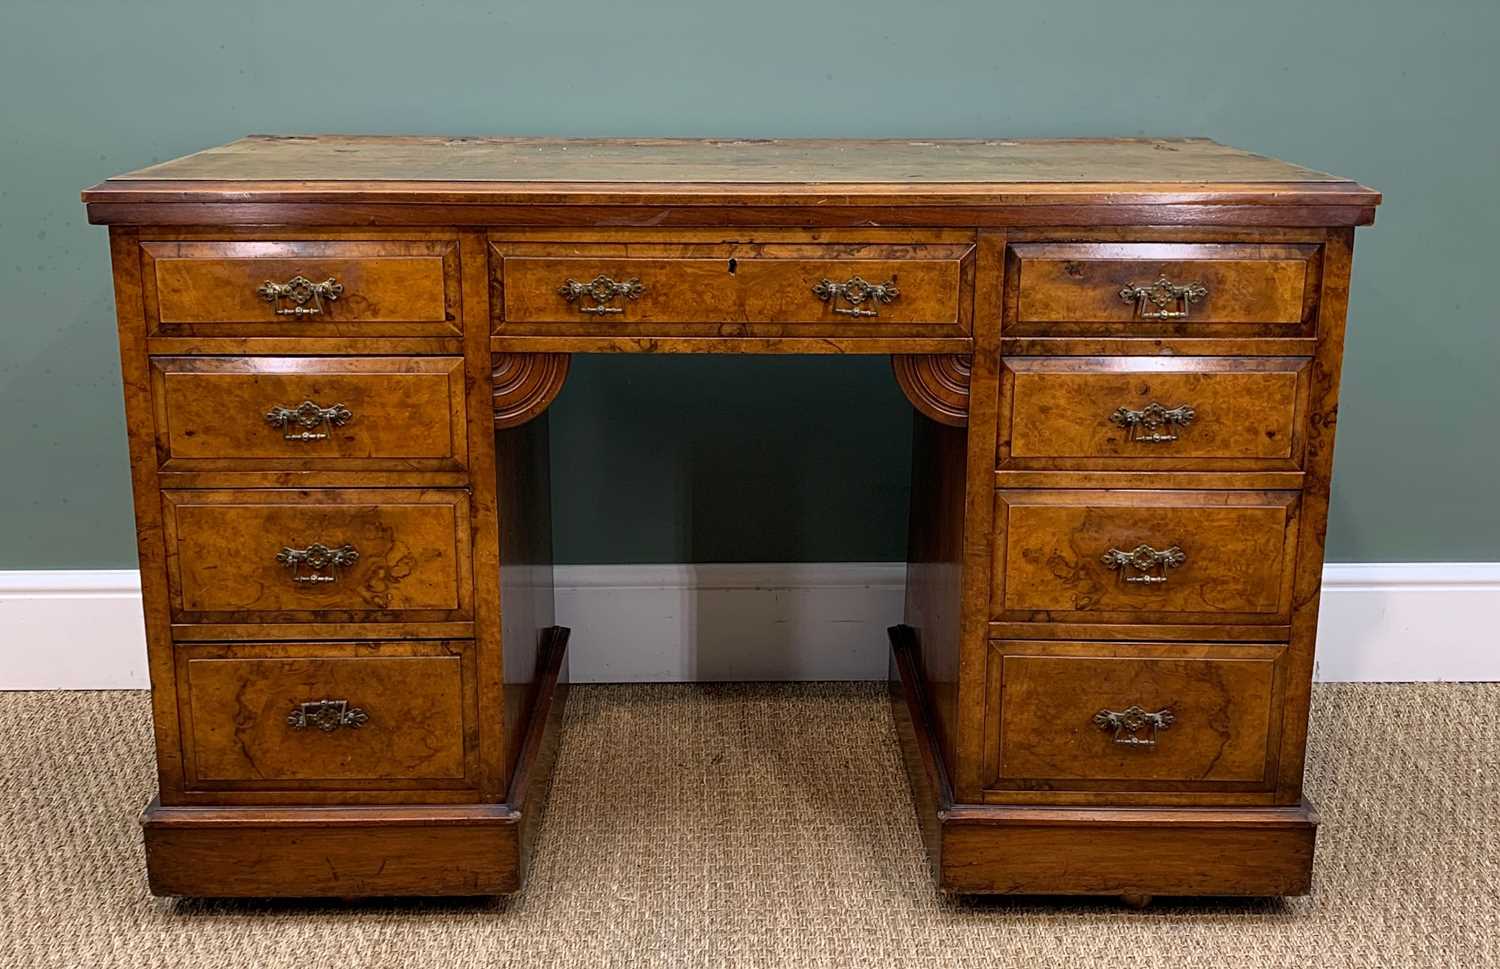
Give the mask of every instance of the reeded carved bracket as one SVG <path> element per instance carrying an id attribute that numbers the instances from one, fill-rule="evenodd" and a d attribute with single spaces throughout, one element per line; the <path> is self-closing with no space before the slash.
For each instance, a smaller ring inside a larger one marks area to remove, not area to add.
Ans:
<path id="1" fill-rule="evenodd" d="M 955 427 L 966 426 L 968 418 L 972 357 L 968 355 L 946 354 L 891 355 L 895 377 L 904 394 L 918 411 L 936 422 Z"/>
<path id="2" fill-rule="evenodd" d="M 541 414 L 555 398 L 562 388 L 570 368 L 571 354 L 525 353 L 498 353 L 492 355 L 494 422 L 497 429 L 513 428 L 524 424 Z"/>

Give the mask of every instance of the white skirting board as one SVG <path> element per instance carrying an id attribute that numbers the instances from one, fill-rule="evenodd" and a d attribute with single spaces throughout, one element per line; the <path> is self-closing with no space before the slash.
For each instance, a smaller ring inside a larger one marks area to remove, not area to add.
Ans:
<path id="1" fill-rule="evenodd" d="M 901 619 L 905 568 L 902 564 L 831 563 L 823 564 L 758 564 L 561 566 L 556 569 L 558 623 L 571 627 L 570 672 L 573 682 L 884 679 L 887 660 L 886 627 Z M 1415 564 L 1329 564 L 1325 569 L 1317 674 L 1324 681 L 1500 680 L 1500 655 L 1492 622 L 1500 612 L 1500 563 L 1423 563 Z M 145 688 L 148 684 L 137 572 L 130 570 L 0 572 L 0 689 L 82 689 Z"/>

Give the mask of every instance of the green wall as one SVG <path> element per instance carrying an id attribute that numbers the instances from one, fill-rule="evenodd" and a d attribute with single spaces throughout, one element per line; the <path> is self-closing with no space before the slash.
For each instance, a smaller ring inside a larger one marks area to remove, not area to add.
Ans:
<path id="1" fill-rule="evenodd" d="M 1329 551 L 1339 561 L 1500 560 L 1500 439 L 1495 244 L 1500 238 L 1500 87 L 1493 44 L 1500 35 L 1500 5 L 1491 0 L 1260 0 L 1240 3 L 1098 0 L 812 3 L 785 0 L 493 3 L 392 0 L 279 2 L 7 0 L 0 45 L 0 569 L 130 567 L 134 553 L 105 233 L 85 225 L 78 190 L 108 175 L 255 132 L 327 131 L 492 134 L 747 136 L 979 136 L 1202 135 L 1357 179 L 1386 192 L 1377 227 L 1359 233 Z M 911 417 L 882 359 L 582 359 L 553 413 L 558 558 L 571 562 L 900 558 Z"/>

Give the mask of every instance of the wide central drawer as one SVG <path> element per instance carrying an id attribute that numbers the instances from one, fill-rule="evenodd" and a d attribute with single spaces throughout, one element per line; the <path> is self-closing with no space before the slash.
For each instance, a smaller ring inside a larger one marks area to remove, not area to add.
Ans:
<path id="1" fill-rule="evenodd" d="M 297 357 L 156 357 L 151 362 L 159 458 L 166 470 L 220 469 L 251 470 L 327 467 L 441 470 L 464 468 L 467 457 L 463 360 L 456 357 L 301 358 Z"/>
<path id="2" fill-rule="evenodd" d="M 469 495 L 463 490 L 364 489 L 311 489 L 305 490 L 163 491 L 164 519 L 174 618 L 186 622 L 244 622 L 456 620 L 472 618 Z"/>
<path id="3" fill-rule="evenodd" d="M 492 253 L 498 332 L 505 334 L 650 333 L 685 335 L 767 335 L 802 334 L 966 336 L 970 330 L 969 282 L 973 264 L 972 244 L 816 244 L 812 243 L 714 244 L 658 243 L 494 243 Z"/>
<path id="4" fill-rule="evenodd" d="M 478 752 L 469 737 L 477 721 L 474 644 L 469 641 L 372 644 L 346 643 L 180 644 L 176 653 L 188 787 L 201 789 L 450 788 L 471 786 Z"/>
<path id="5" fill-rule="evenodd" d="M 1311 361 L 1298 357 L 1014 357 L 1002 361 L 1002 404 L 998 456 L 1000 469 L 1297 470 L 1301 464 Z"/>
<path id="6" fill-rule="evenodd" d="M 992 641 L 989 656 L 991 690 L 987 700 L 987 759 L 991 790 L 1265 790 L 1273 786 L 1287 648 L 1277 644 L 1173 644 Z"/>
<path id="7" fill-rule="evenodd" d="M 1299 506 L 1298 492 L 1004 490 L 996 492 L 992 619 L 1007 621 L 1131 623 L 1285 623 L 1289 617 Z"/>

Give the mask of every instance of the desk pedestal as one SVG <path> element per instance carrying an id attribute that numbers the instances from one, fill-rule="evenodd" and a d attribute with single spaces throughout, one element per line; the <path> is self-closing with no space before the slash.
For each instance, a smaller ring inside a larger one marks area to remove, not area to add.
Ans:
<path id="1" fill-rule="evenodd" d="M 1142 902 L 1154 895 L 1274 896 L 1306 894 L 1310 889 L 1318 817 L 1307 799 L 1293 807 L 1241 808 L 1112 808 L 954 804 L 947 772 L 927 711 L 927 695 L 910 626 L 892 628 L 891 704 L 911 792 L 934 877 L 944 891 L 969 894 L 1061 894 L 1118 895 L 1128 902 Z"/>
<path id="2" fill-rule="evenodd" d="M 567 694 L 567 628 L 554 626 L 544 635 L 518 767 L 505 804 L 266 808 L 254 807 L 165 807 L 154 799 L 142 816 L 150 888 L 156 895 L 222 897 L 356 897 L 410 895 L 476 896 L 514 893 L 520 886 L 552 777 Z"/>

